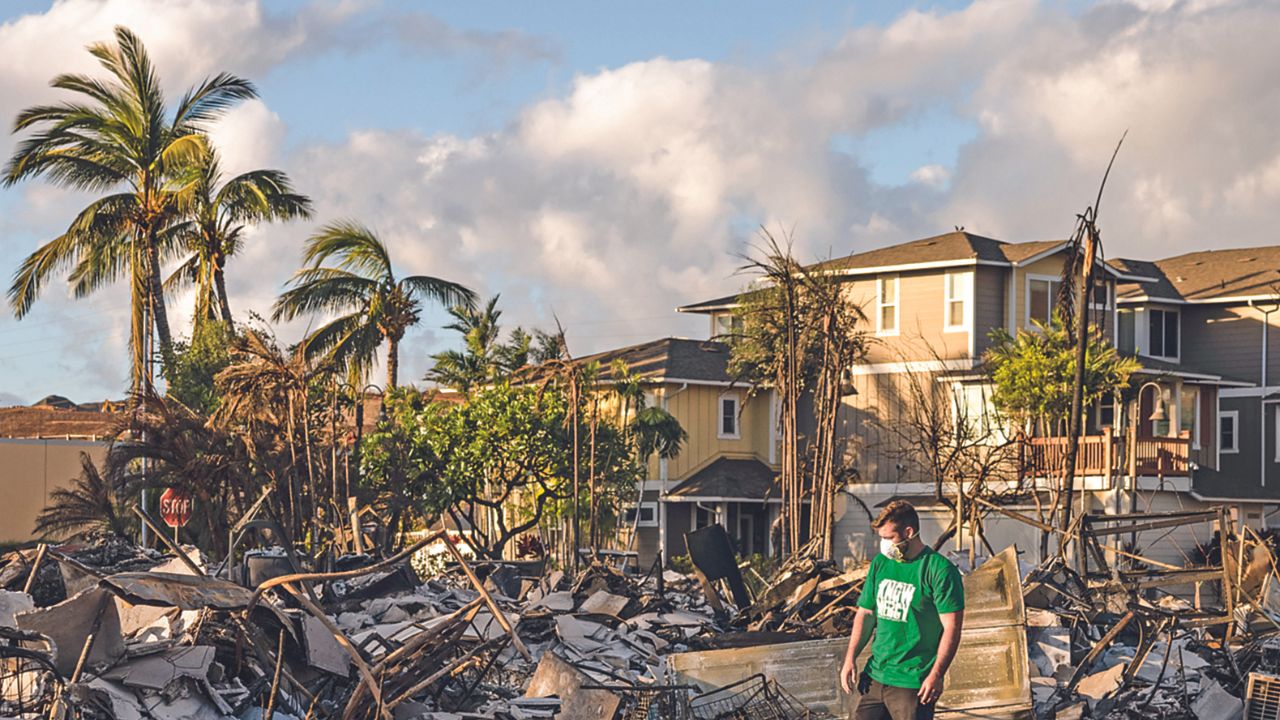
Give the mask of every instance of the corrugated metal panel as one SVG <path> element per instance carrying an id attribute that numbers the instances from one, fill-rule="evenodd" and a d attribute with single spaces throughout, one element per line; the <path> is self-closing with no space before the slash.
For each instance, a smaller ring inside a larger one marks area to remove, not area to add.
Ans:
<path id="1" fill-rule="evenodd" d="M 966 624 L 956 658 L 947 675 L 947 688 L 939 703 L 939 717 L 1030 718 L 1031 702 L 1024 610 L 1015 550 L 1012 546 L 966 577 Z M 846 637 L 824 640 L 669 655 L 668 666 L 684 680 L 708 687 L 720 687 L 757 673 L 764 673 L 811 708 L 847 717 L 856 704 L 856 698 L 843 694 L 837 678 L 848 643 Z"/>
<path id="2" fill-rule="evenodd" d="M 709 689 L 721 687 L 759 673 L 775 681 L 809 708 L 847 717 L 856 703 L 839 688 L 838 676 L 847 644 L 847 639 L 832 639 L 740 648 L 684 653 L 668 656 L 669 667 L 681 676 L 681 682 L 691 682 Z"/>

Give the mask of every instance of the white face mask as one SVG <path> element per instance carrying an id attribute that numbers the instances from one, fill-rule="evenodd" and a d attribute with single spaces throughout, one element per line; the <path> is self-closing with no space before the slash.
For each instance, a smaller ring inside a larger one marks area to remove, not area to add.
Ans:
<path id="1" fill-rule="evenodd" d="M 880 552 L 887 557 L 896 561 L 902 561 L 905 557 L 903 551 L 900 546 L 909 543 L 911 538 L 904 540 L 899 543 L 895 543 L 887 538 L 881 538 L 880 543 Z"/>

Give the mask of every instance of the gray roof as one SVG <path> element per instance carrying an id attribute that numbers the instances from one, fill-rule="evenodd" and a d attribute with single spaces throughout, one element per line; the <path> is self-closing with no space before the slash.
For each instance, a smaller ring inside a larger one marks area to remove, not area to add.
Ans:
<path id="1" fill-rule="evenodd" d="M 575 363 L 583 364 L 595 362 L 600 366 L 599 379 L 605 381 L 614 380 L 611 364 L 616 360 L 625 361 L 631 373 L 639 378 L 652 381 L 681 380 L 714 383 L 726 383 L 731 381 L 728 370 L 730 351 L 729 346 L 721 342 L 675 338 L 663 338 L 657 340 L 602 352 L 575 359 Z M 525 381 L 532 381 L 543 375 L 538 368 L 532 368 L 522 376 Z"/>
<path id="2" fill-rule="evenodd" d="M 682 482 L 667 494 L 668 499 L 725 498 L 738 498 L 762 501 L 779 498 L 780 492 L 776 472 L 765 463 L 755 458 L 740 458 L 720 457 L 698 471 Z"/>
<path id="3" fill-rule="evenodd" d="M 850 273 L 877 268 L 922 264 L 972 261 L 1003 265 L 1012 265 L 1020 263 L 1063 244 L 1064 240 L 1055 240 L 1009 243 L 963 231 L 955 231 L 939 235 L 866 251 L 810 265 L 807 269 L 833 272 Z M 708 312 L 732 307 L 737 304 L 737 294 L 686 305 L 676 309 L 681 312 Z"/>
<path id="4" fill-rule="evenodd" d="M 1250 296 L 1274 296 L 1280 286 L 1280 246 L 1197 251 L 1152 262 L 1121 260 L 1140 274 L 1156 278 L 1155 283 L 1125 284 L 1120 286 L 1118 295 L 1121 300 L 1163 299 L 1202 302 Z"/>

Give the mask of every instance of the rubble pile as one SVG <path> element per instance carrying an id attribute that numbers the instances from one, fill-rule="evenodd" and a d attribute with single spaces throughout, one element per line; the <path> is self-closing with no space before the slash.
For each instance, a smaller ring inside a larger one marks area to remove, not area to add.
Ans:
<path id="1" fill-rule="evenodd" d="M 365 564 L 329 573 L 284 573 L 265 579 L 252 588 L 209 574 L 208 566 L 191 547 L 173 555 L 99 547 L 87 554 L 74 550 L 98 567 L 76 561 L 71 548 L 49 548 L 42 564 L 27 550 L 7 557 L 8 585 L 26 585 L 21 568 L 48 592 L 0 591 L 0 654 L 6 658 L 0 677 L 0 714 L 6 717 L 151 718 L 417 718 L 432 719 L 573 717 L 574 707 L 611 705 L 615 717 L 647 717 L 665 701 L 706 718 L 725 697 L 700 699 L 700 689 L 674 683 L 663 659 L 729 629 L 717 621 L 695 580 L 671 571 L 640 579 L 597 562 L 573 577 L 559 571 L 527 578 L 515 566 L 496 563 L 469 566 L 460 559 L 442 574 L 424 581 L 413 572 L 406 552 L 387 560 L 347 559 L 337 566 Z M 52 589 L 66 568 L 93 580 L 65 597 Z M 786 692 L 767 682 L 768 692 L 751 694 L 782 703 Z"/>
<path id="2" fill-rule="evenodd" d="M 409 559 L 429 538 L 392 557 L 339 557 L 330 572 L 306 572 L 282 549 L 253 550 L 236 567 L 211 567 L 194 548 L 172 548 L 168 555 L 115 541 L 13 551 L 0 568 L 0 717 L 250 720 L 305 718 L 452 720 L 603 717 L 619 720 L 844 717 L 857 700 L 839 692 L 836 678 L 866 573 L 800 554 L 788 560 L 756 593 L 747 593 L 735 560 L 710 543 L 694 554 L 694 575 L 658 570 L 639 576 L 590 559 L 577 574 L 520 563 L 468 562 L 457 552 L 434 577 L 419 578 Z M 1098 541 L 1122 529 L 1162 528 L 1205 519 L 1191 516 L 1128 516 L 1082 532 L 1082 558 L 1058 553 L 1039 566 L 1025 565 L 1013 546 L 973 568 L 960 557 L 967 597 L 965 632 L 940 707 L 970 716 L 1060 718 L 1176 718 L 1222 720 L 1240 717 L 1250 697 L 1280 697 L 1280 584 L 1271 543 L 1247 530 L 1218 535 L 1199 561 L 1177 568 Z"/>

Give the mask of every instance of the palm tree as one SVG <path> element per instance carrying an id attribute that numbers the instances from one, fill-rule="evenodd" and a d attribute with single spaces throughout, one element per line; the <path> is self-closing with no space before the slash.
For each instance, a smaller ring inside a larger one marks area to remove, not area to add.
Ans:
<path id="1" fill-rule="evenodd" d="M 295 273 L 288 289 L 276 300 L 273 319 L 292 319 L 301 314 L 333 312 L 345 313 L 310 334 L 302 343 L 308 357 L 324 356 L 360 382 L 368 376 L 383 340 L 387 343 L 387 390 L 396 387 L 398 367 L 398 346 L 406 330 L 419 321 L 423 297 L 448 306 L 459 305 L 474 306 L 475 293 L 459 284 L 434 277 L 417 275 L 396 279 L 387 247 L 369 228 L 352 221 L 340 221 L 326 226 L 308 240 L 304 255 L 304 267 Z M 334 267 L 320 267 L 330 259 L 337 261 Z"/>
<path id="2" fill-rule="evenodd" d="M 68 487 L 56 489 L 50 494 L 49 503 L 37 516 L 35 530 L 38 535 L 64 535 L 75 532 L 100 531 L 123 537 L 129 529 L 131 524 L 117 489 L 98 469 L 92 458 L 86 453 L 80 452 L 81 472 Z"/>
<path id="3" fill-rule="evenodd" d="M 464 346 L 462 350 L 446 350 L 431 356 L 434 361 L 433 368 L 427 372 L 426 379 L 465 392 L 490 381 L 498 374 L 500 326 L 499 322 L 502 312 L 496 308 L 500 296 L 495 295 L 481 309 L 464 305 L 452 307 L 447 311 L 455 319 L 443 328 L 459 332 L 463 337 Z"/>
<path id="4" fill-rule="evenodd" d="M 17 317 L 25 316 L 50 276 L 67 268 L 76 297 L 83 297 L 123 276 L 129 277 L 131 290 L 131 372 L 135 398 L 150 381 L 146 341 L 154 325 L 163 358 L 169 358 L 171 340 L 160 280 L 160 264 L 167 254 L 163 234 L 179 213 L 180 198 L 191 189 L 175 183 L 181 169 L 200 153 L 206 143 L 199 130 L 237 102 L 257 96 L 249 81 L 222 72 L 189 89 L 170 116 L 159 78 L 141 41 L 128 28 L 116 27 L 114 43 L 94 43 L 87 48 L 109 74 L 106 80 L 75 74 L 57 75 L 50 85 L 75 94 L 76 98 L 59 104 L 29 107 L 18 114 L 13 132 L 31 131 L 31 135 L 21 142 L 3 170 L 4 186 L 42 175 L 59 186 L 85 191 L 110 193 L 90 203 L 74 219 L 66 232 L 30 254 L 15 274 L 7 296 Z"/>
<path id="5" fill-rule="evenodd" d="M 194 283 L 197 289 L 194 319 L 196 324 L 220 316 L 229 328 L 234 325 L 225 284 L 225 268 L 227 260 L 241 249 L 246 224 L 311 217 L 311 202 L 308 197 L 294 192 L 288 176 L 279 170 L 253 170 L 223 181 L 218 152 L 207 144 L 191 170 L 193 186 L 187 209 L 188 218 L 174 226 L 168 231 L 190 255 L 164 284 L 172 292 Z"/>

